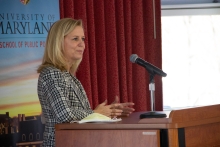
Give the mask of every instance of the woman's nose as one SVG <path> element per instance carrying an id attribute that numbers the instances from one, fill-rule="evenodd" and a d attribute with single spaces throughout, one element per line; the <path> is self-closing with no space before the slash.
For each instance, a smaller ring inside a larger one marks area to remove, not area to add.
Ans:
<path id="1" fill-rule="evenodd" d="M 84 40 L 81 39 L 79 43 L 79 46 L 85 46 L 85 44 Z"/>

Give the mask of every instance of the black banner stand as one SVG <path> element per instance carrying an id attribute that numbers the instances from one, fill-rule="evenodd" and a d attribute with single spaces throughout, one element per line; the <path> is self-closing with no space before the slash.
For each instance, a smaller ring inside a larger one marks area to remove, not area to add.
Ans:
<path id="1" fill-rule="evenodd" d="M 151 99 L 151 111 L 144 113 L 140 115 L 140 119 L 147 118 L 161 118 L 166 117 L 168 116 L 164 113 L 160 112 L 156 112 L 155 109 L 155 87 L 154 76 L 155 76 L 154 72 L 150 73 L 149 71 L 150 75 L 150 80 L 149 87 Z"/>

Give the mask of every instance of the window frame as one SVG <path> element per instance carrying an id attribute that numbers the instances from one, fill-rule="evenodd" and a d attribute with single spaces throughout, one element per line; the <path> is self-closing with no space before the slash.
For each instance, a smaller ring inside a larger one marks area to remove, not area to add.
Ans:
<path id="1" fill-rule="evenodd" d="M 192 15 L 219 15 L 220 13 L 220 3 L 207 3 L 205 4 L 189 4 L 171 5 L 161 5 L 161 17 L 164 16 L 175 16 Z"/>

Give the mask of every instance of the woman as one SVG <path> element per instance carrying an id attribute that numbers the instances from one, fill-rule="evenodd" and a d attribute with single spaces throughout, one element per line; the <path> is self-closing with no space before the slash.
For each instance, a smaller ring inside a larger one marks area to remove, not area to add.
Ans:
<path id="1" fill-rule="evenodd" d="M 135 110 L 129 106 L 135 105 L 132 103 L 118 103 L 118 99 L 117 97 L 114 104 L 108 105 L 106 101 L 99 105 L 93 110 L 91 108 L 87 97 L 83 87 L 80 82 L 75 76 L 78 67 L 83 57 L 83 53 L 85 49 L 85 37 L 83 28 L 81 20 L 76 20 L 69 18 L 64 18 L 54 23 L 50 29 L 48 33 L 42 64 L 38 68 L 37 72 L 40 73 L 38 81 L 38 95 L 41 105 L 44 117 L 45 117 L 45 128 L 43 140 L 43 146 L 55 146 L 55 130 L 54 126 L 58 123 L 70 122 L 80 120 L 93 113 L 99 113 L 109 117 L 117 116 L 124 115 L 128 115 Z"/>

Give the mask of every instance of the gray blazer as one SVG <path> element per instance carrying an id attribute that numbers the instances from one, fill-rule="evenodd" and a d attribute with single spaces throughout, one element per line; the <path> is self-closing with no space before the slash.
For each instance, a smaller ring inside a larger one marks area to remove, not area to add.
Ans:
<path id="1" fill-rule="evenodd" d="M 45 67 L 40 74 L 38 80 L 38 95 L 42 109 L 43 114 L 45 118 L 45 129 L 43 139 L 43 147 L 55 147 L 55 124 L 60 123 L 68 123 L 74 121 L 80 120 L 84 118 L 93 112 L 90 106 L 87 96 L 83 87 L 79 80 L 74 76 L 67 72 L 63 72 L 55 67 Z"/>

